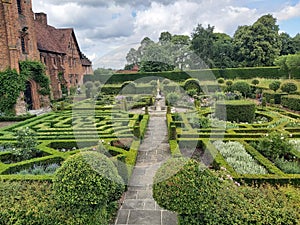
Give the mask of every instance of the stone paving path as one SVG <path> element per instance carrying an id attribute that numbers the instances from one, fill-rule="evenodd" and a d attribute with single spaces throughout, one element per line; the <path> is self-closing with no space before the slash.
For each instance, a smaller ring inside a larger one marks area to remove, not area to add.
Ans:
<path id="1" fill-rule="evenodd" d="M 122 205 L 118 213 L 115 225 L 177 225 L 177 218 L 176 214 L 162 209 L 155 201 L 152 196 L 152 186 L 153 176 L 162 163 L 166 161 L 170 156 L 169 146 L 167 136 L 167 131 L 165 113 L 151 113 L 150 119 L 146 134 L 143 143 L 141 144 L 137 158 L 136 166 L 134 168 L 132 176 Z"/>

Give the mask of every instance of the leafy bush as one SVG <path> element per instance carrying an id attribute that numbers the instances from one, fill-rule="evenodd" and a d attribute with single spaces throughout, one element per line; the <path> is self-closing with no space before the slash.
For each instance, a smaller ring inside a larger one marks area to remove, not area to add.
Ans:
<path id="1" fill-rule="evenodd" d="M 264 224 L 268 225 L 279 224 L 299 224 L 300 218 L 299 198 L 297 201 L 297 189 L 289 191 L 289 193 L 267 185 L 257 188 L 246 186 L 241 186 L 225 171 L 212 171 L 193 160 L 182 158 L 171 158 L 157 171 L 154 178 L 153 197 L 162 208 L 178 212 L 179 224 L 184 225 L 195 225 L 218 224 L 222 225 L 241 224 Z"/>
<path id="2" fill-rule="evenodd" d="M 284 134 L 276 132 L 272 132 L 272 133 L 266 135 L 264 138 L 260 139 L 256 147 L 258 151 L 259 151 L 264 155 L 270 159 L 274 161 L 277 158 L 283 157 L 287 155 L 292 149 L 293 147 L 291 143 L 288 140 L 287 136 Z"/>
<path id="3" fill-rule="evenodd" d="M 210 126 L 210 122 L 208 118 L 204 116 L 200 116 L 198 117 L 192 117 L 189 122 L 190 122 L 191 126 L 194 128 L 209 128 Z"/>
<path id="4" fill-rule="evenodd" d="M 94 86 L 93 82 L 89 81 L 84 84 L 87 89 L 92 89 Z"/>
<path id="5" fill-rule="evenodd" d="M 168 105 L 173 106 L 175 106 L 178 101 L 180 97 L 179 94 L 178 94 L 175 92 L 170 92 L 172 93 L 168 93 L 166 97 L 166 98 Z"/>
<path id="6" fill-rule="evenodd" d="M 12 150 L 12 154 L 16 156 L 18 160 L 26 160 L 35 157 L 39 151 L 36 148 L 38 144 L 35 132 L 30 129 L 27 127 L 16 131 L 15 134 L 17 142 L 16 146 Z"/>
<path id="7" fill-rule="evenodd" d="M 281 82 L 279 81 L 273 81 L 273 82 L 269 84 L 269 89 L 273 90 L 275 92 L 280 88 Z"/>
<path id="8" fill-rule="evenodd" d="M 243 94 L 244 97 L 245 95 L 245 97 L 249 95 L 251 93 L 251 89 L 250 85 L 247 82 L 243 81 L 238 81 L 234 83 L 231 88 L 233 91 L 237 91 Z"/>
<path id="9" fill-rule="evenodd" d="M 3 225 L 28 224 L 45 225 L 51 225 L 55 224 L 68 225 L 80 224 L 91 225 L 107 225 L 111 214 L 107 214 L 105 207 L 98 207 L 92 208 L 88 207 L 84 208 L 70 207 L 63 207 L 56 202 L 54 193 L 52 189 L 52 184 L 47 182 L 6 182 L 0 181 L 0 224 Z"/>
<path id="10" fill-rule="evenodd" d="M 192 97 L 198 94 L 198 93 L 197 89 L 190 89 L 186 91 L 187 94 Z"/>
<path id="11" fill-rule="evenodd" d="M 184 89 L 187 91 L 193 89 L 197 90 L 197 93 L 200 93 L 201 89 L 200 87 L 200 83 L 198 79 L 192 78 L 187 79 L 184 83 Z"/>
<path id="12" fill-rule="evenodd" d="M 282 100 L 281 102 L 282 106 L 286 107 L 292 110 L 295 110 L 300 111 L 300 96 L 298 95 L 287 95 L 289 96 L 284 96 L 283 95 Z"/>
<path id="13" fill-rule="evenodd" d="M 215 115 L 218 119 L 225 120 L 233 122 L 245 122 L 252 123 L 255 117 L 255 105 L 253 102 L 249 101 L 235 100 L 236 101 L 232 101 L 218 102 L 216 103 L 215 114 Z"/>
<path id="14" fill-rule="evenodd" d="M 105 156 L 96 152 L 81 152 L 67 159 L 55 174 L 54 181 L 54 188 L 58 201 L 63 205 L 72 206 L 90 206 L 97 205 L 106 206 L 108 203 L 119 199 L 124 189 L 124 185 L 122 179 L 119 175 L 117 170 L 113 163 Z"/>
<path id="15" fill-rule="evenodd" d="M 215 201 L 215 197 L 222 188 L 219 179 L 212 174 L 212 172 L 194 160 L 183 158 L 171 158 L 163 166 L 159 168 L 154 177 L 153 192 L 153 196 L 157 203 L 162 207 L 169 210 L 174 211 L 180 214 L 199 214 L 203 213 L 211 207 L 211 203 Z"/>
<path id="16" fill-rule="evenodd" d="M 285 92 L 289 93 L 289 94 L 297 91 L 297 85 L 295 83 L 291 82 L 285 82 L 287 83 L 283 83 L 280 88 L 283 92 Z"/>

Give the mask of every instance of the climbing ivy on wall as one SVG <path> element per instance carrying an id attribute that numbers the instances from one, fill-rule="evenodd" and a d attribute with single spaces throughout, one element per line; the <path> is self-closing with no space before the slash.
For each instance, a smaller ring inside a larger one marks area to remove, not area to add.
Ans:
<path id="1" fill-rule="evenodd" d="M 20 73 L 27 78 L 27 80 L 31 79 L 33 80 L 40 85 L 39 93 L 42 95 L 49 95 L 50 93 L 50 81 L 48 77 L 46 76 L 45 71 L 45 67 L 41 62 L 37 61 L 22 61 L 18 64 L 20 64 Z"/>
<path id="2" fill-rule="evenodd" d="M 21 91 L 25 91 L 25 85 L 26 77 L 23 75 L 19 75 L 16 70 L 15 70 L 8 69 L 2 72 L 0 70 L 0 100 L 1 98 L 0 105 L 0 114 L 8 115 L 13 114 L 13 107 L 16 103 Z"/>
<path id="3" fill-rule="evenodd" d="M 20 74 L 18 74 L 16 70 L 8 69 L 4 71 L 0 72 L 0 114 L 7 115 L 14 114 L 13 108 L 16 103 L 19 96 L 20 96 L 20 92 L 24 91 L 26 87 L 26 81 L 31 79 L 40 85 L 39 93 L 42 95 L 50 95 L 50 82 L 49 78 L 45 75 L 45 66 L 41 62 L 35 61 L 22 61 L 18 64 L 20 64 Z"/>

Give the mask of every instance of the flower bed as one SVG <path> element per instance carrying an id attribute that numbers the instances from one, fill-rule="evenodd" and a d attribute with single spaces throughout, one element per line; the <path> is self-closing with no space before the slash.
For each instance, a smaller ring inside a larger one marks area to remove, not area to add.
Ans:
<path id="1" fill-rule="evenodd" d="M 235 171 L 241 174 L 266 174 L 268 173 L 266 169 L 263 166 L 259 165 L 257 161 L 253 159 L 251 155 L 247 153 L 247 152 L 242 144 L 238 142 L 233 142 L 229 141 L 229 142 L 216 141 L 213 143 L 218 150 L 222 155 L 228 163 L 230 165 L 235 169 Z"/>

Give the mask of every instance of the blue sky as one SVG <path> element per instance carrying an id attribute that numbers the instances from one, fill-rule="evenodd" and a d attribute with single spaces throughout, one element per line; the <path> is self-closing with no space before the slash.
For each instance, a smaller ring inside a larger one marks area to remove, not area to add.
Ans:
<path id="1" fill-rule="evenodd" d="M 33 8 L 34 12 L 44 12 L 48 14 L 48 20 L 49 24 L 57 27 L 73 27 L 77 36 L 78 41 L 82 51 L 93 61 L 94 67 L 119 68 L 123 67 L 125 63 L 124 58 L 131 47 L 136 47 L 145 36 L 149 37 L 156 42 L 161 32 L 168 31 L 173 34 L 181 34 L 190 35 L 197 24 L 210 25 L 215 26 L 215 32 L 224 32 L 232 36 L 239 25 L 251 25 L 261 16 L 267 14 L 272 14 L 277 19 L 281 32 L 286 32 L 292 36 L 300 32 L 299 26 L 300 22 L 300 0 L 273 0 L 271 1 L 253 0 L 141 0 L 32 0 Z"/>

